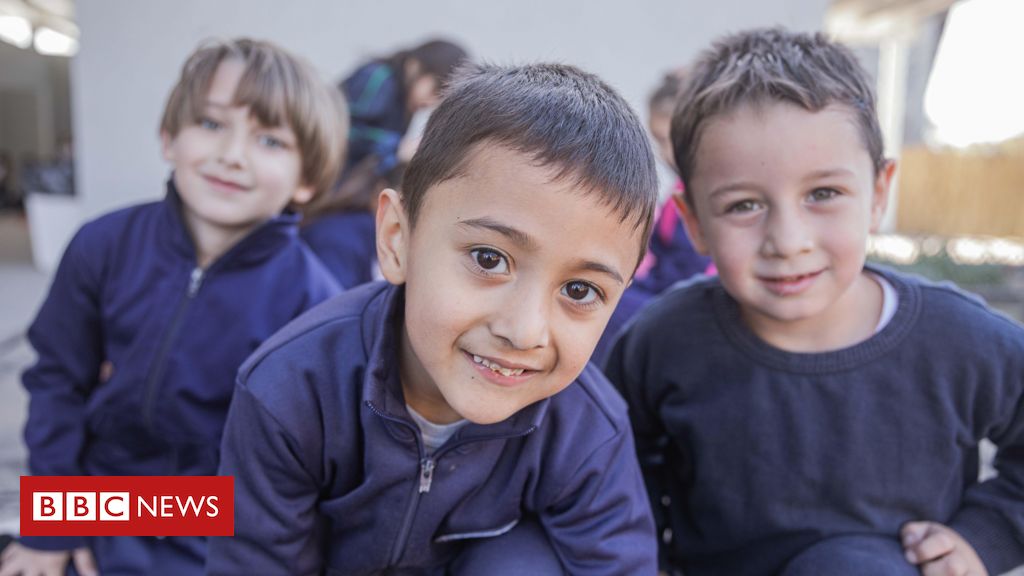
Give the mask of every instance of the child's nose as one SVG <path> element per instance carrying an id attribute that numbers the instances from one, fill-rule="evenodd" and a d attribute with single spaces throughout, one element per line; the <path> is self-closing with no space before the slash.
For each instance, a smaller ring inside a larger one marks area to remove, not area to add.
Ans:
<path id="1" fill-rule="evenodd" d="M 811 228 L 797 210 L 773 209 L 767 218 L 766 227 L 761 249 L 762 255 L 766 257 L 784 258 L 794 256 L 813 249 L 814 239 Z"/>
<path id="2" fill-rule="evenodd" d="M 219 155 L 219 160 L 223 163 L 235 167 L 243 165 L 245 158 L 245 146 L 246 136 L 242 131 L 234 130 L 226 130 L 220 144 Z"/>
<path id="3" fill-rule="evenodd" d="M 508 292 L 507 297 L 497 302 L 498 307 L 495 312 L 490 326 L 491 332 L 511 345 L 514 349 L 523 350 L 545 347 L 550 343 L 549 319 L 551 314 L 550 305 L 550 298 L 546 298 L 542 290 L 526 287 Z"/>

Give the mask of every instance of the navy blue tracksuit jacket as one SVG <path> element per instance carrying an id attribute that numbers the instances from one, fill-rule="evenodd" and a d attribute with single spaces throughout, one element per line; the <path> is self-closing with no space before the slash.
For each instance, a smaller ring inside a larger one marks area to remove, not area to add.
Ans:
<path id="1" fill-rule="evenodd" d="M 239 366 L 258 345 L 291 319 L 340 290 L 329 273 L 297 236 L 297 214 L 284 214 L 264 223 L 206 269 L 197 268 L 195 251 L 181 215 L 181 200 L 170 182 L 165 200 L 119 210 L 84 225 L 68 245 L 49 293 L 28 333 L 39 360 L 22 375 L 31 399 L 25 433 L 31 472 L 36 475 L 207 475 L 216 474 L 220 439 Z M 84 540 L 71 538 L 24 538 L 26 546 L 61 550 L 83 545 Z M 106 557 L 99 556 L 100 570 L 121 559 L 116 547 L 104 546 Z M 157 573 L 143 567 L 142 573 Z"/>
<path id="2" fill-rule="evenodd" d="M 490 425 L 466 424 L 432 455 L 426 456 L 418 429 L 406 410 L 399 379 L 398 356 L 405 290 L 380 282 L 360 286 L 315 308 L 270 339 L 243 365 L 223 440 L 221 474 L 235 476 L 236 536 L 209 539 L 209 574 L 314 574 L 435 573 L 458 554 L 464 544 L 506 533 L 525 517 L 538 518 L 567 573 L 575 575 L 652 575 L 657 571 L 654 529 L 623 400 L 597 370 L 589 365 L 575 382 L 553 397 L 535 403 L 502 422 Z"/>

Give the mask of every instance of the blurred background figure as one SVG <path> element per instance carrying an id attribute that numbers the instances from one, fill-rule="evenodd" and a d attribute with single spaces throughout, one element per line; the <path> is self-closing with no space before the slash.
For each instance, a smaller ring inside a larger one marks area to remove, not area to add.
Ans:
<path id="1" fill-rule="evenodd" d="M 647 256 L 637 271 L 634 287 L 650 295 L 656 295 L 676 282 L 709 271 L 710 259 L 697 253 L 693 248 L 672 197 L 678 197 L 684 194 L 683 185 L 676 172 L 669 135 L 671 115 L 685 82 L 685 69 L 680 68 L 666 74 L 661 83 L 652 93 L 648 101 L 648 125 L 658 157 L 672 172 L 673 177 L 669 189 L 669 194 L 658 213 Z"/>
<path id="2" fill-rule="evenodd" d="M 416 150 L 421 134 L 414 126 L 422 126 L 422 118 L 440 102 L 442 90 L 454 71 L 467 57 L 466 51 L 457 44 L 444 40 L 432 40 L 410 50 L 401 50 L 387 57 L 373 60 L 360 66 L 339 85 L 348 102 L 351 115 L 348 154 L 340 181 L 334 190 L 320 198 L 305 210 L 302 237 L 346 289 L 379 278 L 376 265 L 375 230 L 374 218 L 377 194 L 386 187 L 397 188 L 406 164 Z"/>
<path id="3" fill-rule="evenodd" d="M 591 360 L 597 364 L 603 364 L 606 355 L 621 330 L 650 300 L 675 283 L 703 273 L 714 273 L 710 258 L 697 253 L 691 244 L 683 222 L 677 210 L 675 198 L 680 198 L 685 191 L 676 171 L 670 138 L 670 123 L 672 114 L 685 83 L 685 69 L 679 68 L 667 73 L 648 99 L 648 129 L 654 144 L 657 157 L 670 171 L 671 177 L 656 217 L 647 253 L 638 268 L 633 283 L 624 294 L 596 348 Z"/>
<path id="4" fill-rule="evenodd" d="M 346 170 L 371 155 L 377 155 L 377 174 L 386 174 L 399 163 L 408 161 L 414 151 L 418 134 L 412 135 L 413 140 L 402 142 L 416 112 L 432 109 L 439 102 L 442 89 L 458 65 L 467 58 L 467 53 L 462 47 L 450 41 L 435 39 L 408 50 L 401 50 L 389 56 L 371 61 L 359 67 L 340 84 L 349 105 L 352 122 Z"/>
<path id="5" fill-rule="evenodd" d="M 378 156 L 372 154 L 347 170 L 341 182 L 333 189 L 304 210 L 301 236 L 343 287 L 348 288 L 381 278 L 377 264 L 375 238 L 375 216 L 378 194 L 385 188 L 398 188 L 405 164 L 397 164 L 385 173 L 379 173 L 381 161 Z"/>

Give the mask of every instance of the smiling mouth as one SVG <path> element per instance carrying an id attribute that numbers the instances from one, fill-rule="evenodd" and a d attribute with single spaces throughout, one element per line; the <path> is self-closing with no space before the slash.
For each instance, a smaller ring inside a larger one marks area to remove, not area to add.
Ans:
<path id="1" fill-rule="evenodd" d="M 763 281 L 774 283 L 794 283 L 817 276 L 820 272 L 788 276 L 768 277 L 762 277 Z"/>
<path id="2" fill-rule="evenodd" d="M 231 181 L 225 180 L 212 176 L 207 175 L 203 177 L 216 186 L 233 190 L 242 191 L 247 190 L 248 187 Z"/>
<path id="3" fill-rule="evenodd" d="M 824 271 L 820 270 L 815 272 L 804 274 L 787 276 L 769 277 L 760 277 L 760 280 L 774 293 L 781 296 L 785 296 L 794 295 L 802 292 L 810 286 L 814 280 Z"/>
<path id="4" fill-rule="evenodd" d="M 507 377 L 514 376 L 519 376 L 528 370 L 521 368 L 508 368 L 482 357 L 475 355 L 471 355 L 474 362 L 487 368 L 496 373 L 501 374 Z"/>

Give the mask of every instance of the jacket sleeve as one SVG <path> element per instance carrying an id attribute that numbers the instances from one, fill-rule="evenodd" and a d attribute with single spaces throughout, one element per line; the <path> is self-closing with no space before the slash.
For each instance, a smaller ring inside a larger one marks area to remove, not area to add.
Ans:
<path id="1" fill-rule="evenodd" d="M 86 401 L 98 379 L 103 355 L 100 302 L 100 274 L 94 265 L 100 252 L 87 241 L 88 233 L 83 229 L 76 234 L 66 249 L 47 297 L 28 332 L 28 340 L 37 353 L 37 361 L 23 375 L 23 383 L 29 395 L 29 406 L 24 436 L 28 451 L 29 470 L 34 475 L 83 475 L 80 461 L 86 437 Z M 32 548 L 52 550 L 70 549 L 82 545 L 83 539 L 72 537 L 24 537 L 22 543 Z"/>
<path id="2" fill-rule="evenodd" d="M 316 513 L 318 493 L 317 482 L 305 466 L 302 452 L 309 447 L 300 445 L 279 422 L 244 385 L 238 385 L 231 404 L 222 441 L 222 451 L 219 475 L 234 476 L 235 503 L 235 532 L 233 537 L 210 538 L 208 547 L 207 574 L 311 574 L 320 572 L 323 563 L 320 551 L 321 532 Z"/>
<path id="3" fill-rule="evenodd" d="M 998 476 L 970 486 L 965 492 L 961 507 L 948 524 L 966 539 L 975 549 L 991 574 L 1001 574 L 1024 563 L 1024 330 L 1018 340 L 1022 343 L 1015 351 L 1002 350 L 1000 354 L 1010 360 L 1000 383 L 986 382 L 993 393 L 979 403 L 993 408 L 998 414 L 985 434 L 997 447 L 994 465 Z"/>
<path id="4" fill-rule="evenodd" d="M 659 543 L 665 543 L 663 536 L 670 527 L 670 513 L 665 501 L 669 493 L 667 485 L 667 467 L 665 461 L 665 449 L 668 441 L 655 406 L 649 402 L 651 383 L 646 376 L 652 372 L 647 359 L 649 348 L 640 342 L 642 338 L 635 323 L 620 337 L 612 349 L 606 362 L 604 370 L 606 376 L 627 402 L 632 429 L 635 437 L 635 447 L 649 499 Z M 665 546 L 659 544 L 659 563 L 663 568 L 668 566 Z"/>
<path id="5" fill-rule="evenodd" d="M 567 573 L 575 575 L 654 575 L 657 571 L 657 547 L 654 529 L 640 472 L 633 447 L 633 438 L 627 426 L 620 433 L 616 434 L 594 451 L 571 476 L 555 502 L 540 513 L 540 519 Z"/>

